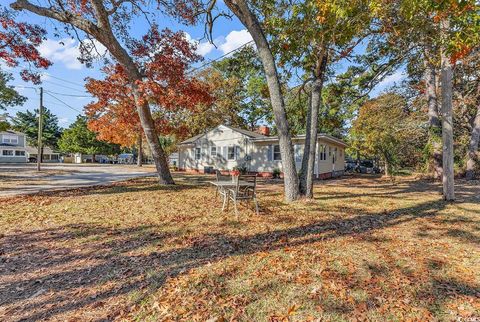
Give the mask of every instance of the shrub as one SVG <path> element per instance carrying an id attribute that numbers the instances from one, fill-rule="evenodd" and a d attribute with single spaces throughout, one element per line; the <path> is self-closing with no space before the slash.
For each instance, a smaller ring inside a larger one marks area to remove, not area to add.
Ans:
<path id="1" fill-rule="evenodd" d="M 232 169 L 235 171 L 239 171 L 241 175 L 242 174 L 247 174 L 248 170 L 246 165 L 245 164 L 241 164 L 243 165 L 236 166 Z"/>
<path id="2" fill-rule="evenodd" d="M 281 169 L 275 168 L 272 173 L 274 179 L 280 178 L 281 171 L 279 170 Z"/>

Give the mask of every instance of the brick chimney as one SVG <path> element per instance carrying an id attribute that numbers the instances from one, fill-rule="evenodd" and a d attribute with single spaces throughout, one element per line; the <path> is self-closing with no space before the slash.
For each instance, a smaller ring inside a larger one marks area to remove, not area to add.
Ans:
<path id="1" fill-rule="evenodd" d="M 269 136 L 270 132 L 270 128 L 267 126 L 259 126 L 256 131 L 256 132 L 265 136 Z"/>

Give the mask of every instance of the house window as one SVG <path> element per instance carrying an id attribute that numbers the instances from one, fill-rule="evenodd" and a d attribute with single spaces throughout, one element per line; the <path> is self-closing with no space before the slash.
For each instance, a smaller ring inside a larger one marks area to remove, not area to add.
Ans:
<path id="1" fill-rule="evenodd" d="M 5 156 L 12 156 L 14 155 L 14 151 L 12 150 L 3 150 L 2 155 Z"/>
<path id="2" fill-rule="evenodd" d="M 18 136 L 12 135 L 4 135 L 3 138 L 3 143 L 16 144 L 18 144 Z"/>
<path id="3" fill-rule="evenodd" d="M 319 160 L 321 161 L 325 161 L 327 156 L 326 155 L 326 146 L 324 145 L 320 145 L 319 154 Z"/>
<path id="4" fill-rule="evenodd" d="M 301 146 L 296 144 L 294 146 L 295 160 L 297 163 L 302 161 L 302 158 L 303 156 L 301 152 Z"/>
<path id="5" fill-rule="evenodd" d="M 210 150 L 210 153 L 211 157 L 216 157 L 217 155 L 217 150 L 216 146 L 212 146 Z"/>
<path id="6" fill-rule="evenodd" d="M 60 157 L 56 154 L 52 154 L 54 155 L 51 155 L 51 160 L 58 160 L 59 158 Z"/>
<path id="7" fill-rule="evenodd" d="M 25 151 L 15 151 L 15 156 L 25 156 Z"/>
<path id="8" fill-rule="evenodd" d="M 227 152 L 227 159 L 230 160 L 235 160 L 235 147 L 233 146 L 229 146 Z"/>
<path id="9" fill-rule="evenodd" d="M 195 148 L 195 160 L 200 160 L 201 158 L 201 148 Z"/>
<path id="10" fill-rule="evenodd" d="M 273 160 L 277 160 L 275 161 L 281 160 L 280 146 L 278 145 L 274 145 L 273 148 Z"/>

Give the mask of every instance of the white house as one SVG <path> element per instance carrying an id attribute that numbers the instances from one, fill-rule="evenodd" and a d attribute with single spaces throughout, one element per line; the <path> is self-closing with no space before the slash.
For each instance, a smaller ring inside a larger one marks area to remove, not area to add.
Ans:
<path id="1" fill-rule="evenodd" d="M 178 152 L 179 156 L 179 169 L 194 172 L 210 172 L 214 169 L 225 171 L 231 170 L 235 167 L 244 167 L 250 172 L 265 176 L 271 175 L 275 169 L 282 171 L 282 165 L 278 137 L 266 135 L 225 125 L 221 125 L 211 130 L 198 135 L 180 143 Z M 345 155 L 344 150 L 347 144 L 341 140 L 329 135 L 319 134 L 317 138 L 317 147 L 314 173 L 317 178 L 326 178 L 343 174 L 345 162 Z M 305 139 L 305 134 L 291 138 L 294 144 L 296 167 L 300 170 L 303 154 L 303 146 Z"/>
<path id="2" fill-rule="evenodd" d="M 175 153 L 171 153 L 168 158 L 169 165 L 173 167 L 178 167 L 178 163 L 179 159 L 178 159 L 179 157 L 178 152 L 173 152 Z"/>

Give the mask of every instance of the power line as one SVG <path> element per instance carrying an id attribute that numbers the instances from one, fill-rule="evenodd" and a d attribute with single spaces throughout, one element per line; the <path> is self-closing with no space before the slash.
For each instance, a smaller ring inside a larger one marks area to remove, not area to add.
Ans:
<path id="1" fill-rule="evenodd" d="M 78 86 L 84 88 L 84 85 L 76 82 L 72 82 L 72 81 L 61 78 L 50 74 L 46 72 L 45 72 L 41 74 L 51 77 L 55 79 L 60 80 L 67 83 Z"/>
<path id="2" fill-rule="evenodd" d="M 91 95 L 84 95 L 68 94 L 60 93 L 48 90 L 45 89 L 45 92 L 49 92 L 53 94 L 64 96 L 74 97 L 93 98 L 93 96 Z M 30 89 L 34 89 L 36 92 L 38 88 L 33 87 L 29 86 L 19 85 L 11 85 L 14 87 L 19 88 Z M 69 87 L 66 88 L 77 90 Z M 59 84 L 57 84 L 60 86 L 63 86 Z"/>
<path id="3" fill-rule="evenodd" d="M 45 71 L 46 72 L 39 73 L 43 76 L 47 76 L 70 84 L 84 88 L 84 86 L 83 84 L 71 81 L 57 76 L 55 76 Z M 18 65 L 18 67 L 26 69 L 30 69 L 32 67 L 28 66 L 28 67 L 24 65 Z M 41 81 L 45 81 L 47 80 L 43 80 Z M 78 90 L 77 88 L 76 90 Z"/>
<path id="4" fill-rule="evenodd" d="M 81 95 L 67 94 L 59 93 L 48 90 L 45 90 L 46 92 L 58 95 L 72 97 L 89 98 L 93 98 L 93 96 L 91 95 Z"/>
<path id="5" fill-rule="evenodd" d="M 59 104 L 58 103 L 47 100 L 44 99 L 44 102 L 50 104 L 58 106 L 64 106 Z M 27 98 L 29 100 L 36 100 L 39 98 L 37 97 L 33 97 L 26 95 L 22 95 L 22 96 Z M 24 108 L 27 110 L 28 110 L 28 108 Z"/>
<path id="6" fill-rule="evenodd" d="M 187 72 L 186 74 L 189 74 L 194 72 L 200 69 L 213 63 L 214 62 L 219 60 L 231 54 L 232 53 L 237 51 L 241 49 L 251 43 L 253 43 L 253 40 L 250 41 L 220 56 L 203 64 L 202 65 Z"/>
<path id="7" fill-rule="evenodd" d="M 47 80 L 43 80 L 43 82 L 45 82 L 58 86 L 75 91 L 84 93 L 86 92 L 85 90 L 81 90 L 68 86 L 54 82 Z"/>
<path id="8" fill-rule="evenodd" d="M 52 97 L 60 102 L 69 108 L 81 114 L 84 113 L 66 103 L 62 100 L 58 98 L 52 94 L 47 92 L 46 94 Z"/>
<path id="9" fill-rule="evenodd" d="M 16 88 L 29 89 L 34 89 L 36 92 L 37 88 L 31 86 L 17 85 L 11 85 Z"/>

